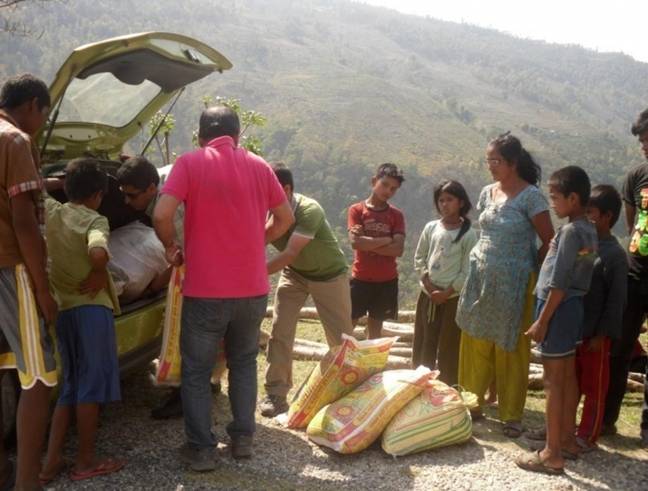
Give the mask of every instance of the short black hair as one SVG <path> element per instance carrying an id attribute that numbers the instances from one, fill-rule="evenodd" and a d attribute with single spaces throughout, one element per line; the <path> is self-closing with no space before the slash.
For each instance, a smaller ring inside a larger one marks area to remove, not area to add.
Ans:
<path id="1" fill-rule="evenodd" d="M 276 176 L 282 187 L 288 185 L 289 185 L 292 192 L 294 189 L 294 182 L 292 173 L 285 163 L 279 161 L 277 162 L 273 162 L 270 164 Z"/>
<path id="2" fill-rule="evenodd" d="M 234 110 L 224 105 L 220 105 L 207 108 L 201 114 L 199 122 L 199 130 L 198 137 L 204 140 L 211 140 L 223 136 L 229 136 L 233 138 L 238 138 L 240 131 L 240 123 L 238 115 Z"/>
<path id="3" fill-rule="evenodd" d="M 81 201 L 91 197 L 98 192 L 106 193 L 108 189 L 108 175 L 101 169 L 97 160 L 93 158 L 79 158 L 69 162 L 66 167 L 66 175 L 64 185 L 64 191 L 70 201 Z"/>
<path id="4" fill-rule="evenodd" d="M 596 208 L 603 214 L 610 212 L 612 215 L 610 226 L 611 227 L 615 225 L 619 217 L 622 206 L 622 201 L 619 193 L 614 186 L 607 184 L 602 184 L 593 187 L 591 193 L 588 204 L 588 206 Z"/>
<path id="5" fill-rule="evenodd" d="M 375 176 L 378 180 L 383 177 L 390 177 L 396 179 L 399 183 L 399 185 L 403 183 L 405 179 L 402 170 L 400 170 L 396 164 L 391 163 L 387 162 L 389 163 L 384 163 L 379 166 L 376 172 Z"/>
<path id="6" fill-rule="evenodd" d="M 554 187 L 562 194 L 566 197 L 573 192 L 576 193 L 582 206 L 586 206 L 589 201 L 591 189 L 591 185 L 589 177 L 585 171 L 581 167 L 575 166 L 566 166 L 554 172 L 549 179 L 549 185 Z"/>
<path id="7" fill-rule="evenodd" d="M 35 97 L 37 100 L 38 108 L 42 110 L 45 107 L 50 107 L 51 103 L 50 95 L 47 85 L 40 79 L 30 74 L 23 74 L 7 79 L 0 90 L 0 108 L 13 109 L 32 101 Z"/>
<path id="8" fill-rule="evenodd" d="M 132 186 L 139 190 L 144 191 L 152 184 L 158 187 L 160 180 L 157 168 L 145 157 L 141 156 L 137 156 L 129 159 L 121 165 L 117 172 L 117 180 L 119 185 L 123 186 L 127 185 Z"/>
<path id="9" fill-rule="evenodd" d="M 635 122 L 631 127 L 631 131 L 634 136 L 638 136 L 647 131 L 648 131 L 648 108 L 647 110 L 642 111 Z"/>

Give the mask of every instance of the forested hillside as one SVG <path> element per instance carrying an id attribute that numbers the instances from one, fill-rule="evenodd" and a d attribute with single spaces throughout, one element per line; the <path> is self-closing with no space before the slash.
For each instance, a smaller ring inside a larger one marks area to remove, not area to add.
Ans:
<path id="1" fill-rule="evenodd" d="M 39 36 L 21 37 L 2 34 L 1 76 L 29 70 L 49 80 L 75 46 L 122 34 L 154 30 L 173 31 L 193 36 L 215 47 L 234 63 L 232 71 L 212 76 L 188 89 L 175 109 L 174 149 L 179 152 L 189 148 L 203 95 L 234 97 L 268 117 L 268 124 L 262 131 L 266 158 L 283 160 L 295 170 L 298 189 L 320 200 L 344 242 L 346 206 L 367 194 L 371 169 L 383 161 L 394 161 L 405 168 L 407 180 L 394 202 L 405 211 L 409 228 L 406 257 L 402 261 L 404 300 L 411 304 L 416 287 L 411 264 L 413 251 L 422 225 L 434 216 L 430 189 L 442 176 L 462 179 L 474 200 L 488 177 L 483 161 L 484 148 L 490 137 L 508 129 L 517 134 L 537 157 L 546 173 L 565 164 L 578 164 L 587 169 L 594 181 L 618 184 L 625 169 L 642 161 L 637 146 L 628 131 L 632 118 L 648 104 L 648 65 L 619 54 L 601 54 L 574 46 L 563 46 L 518 39 L 492 30 L 405 15 L 344 0 L 186 0 L 182 1 L 150 0 L 67 0 L 29 5 L 13 14 Z"/>

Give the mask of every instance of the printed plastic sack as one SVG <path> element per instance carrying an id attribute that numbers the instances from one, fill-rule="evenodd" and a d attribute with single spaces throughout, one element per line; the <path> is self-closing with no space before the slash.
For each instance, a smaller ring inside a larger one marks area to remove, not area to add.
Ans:
<path id="1" fill-rule="evenodd" d="M 163 337 L 161 351 L 157 364 L 155 378 L 155 384 L 161 386 L 179 386 L 181 381 L 181 363 L 180 346 L 181 316 L 183 299 L 182 292 L 182 286 L 186 267 L 173 268 L 167 292 L 167 296 L 163 328 Z M 212 383 L 218 383 L 226 368 L 224 345 L 220 346 L 212 378 Z"/>
<path id="2" fill-rule="evenodd" d="M 124 304 L 139 299 L 156 275 L 165 272 L 169 266 L 166 260 L 164 247 L 157 237 L 153 229 L 140 222 L 132 222 L 111 232 L 108 245 L 111 254 L 111 258 L 108 267 L 113 277 L 117 279 L 116 286 L 119 292 L 120 299 Z"/>
<path id="3" fill-rule="evenodd" d="M 462 443 L 470 439 L 472 432 L 472 422 L 469 409 L 477 406 L 477 398 L 474 394 L 467 392 L 460 393 L 455 389 L 438 380 L 430 380 L 421 394 L 410 402 L 394 417 L 385 430 L 382 437 L 382 447 L 384 451 L 393 456 L 400 456 L 431 449 Z"/>
<path id="4" fill-rule="evenodd" d="M 329 447 L 343 454 L 356 453 L 366 448 L 377 439 L 390 421 L 406 404 L 419 395 L 428 380 L 437 374 L 426 367 L 421 366 L 414 370 L 390 370 L 372 376 L 351 393 L 339 400 L 321 409 L 308 425 L 307 432 L 310 439 L 316 443 Z"/>
<path id="5" fill-rule="evenodd" d="M 321 408 L 347 394 L 372 375 L 384 370 L 391 346 L 396 341 L 397 337 L 360 341 L 343 333 L 341 345 L 331 348 L 322 361 L 314 369 L 305 383 L 298 392 L 289 409 L 286 426 L 290 428 L 305 428 Z"/>

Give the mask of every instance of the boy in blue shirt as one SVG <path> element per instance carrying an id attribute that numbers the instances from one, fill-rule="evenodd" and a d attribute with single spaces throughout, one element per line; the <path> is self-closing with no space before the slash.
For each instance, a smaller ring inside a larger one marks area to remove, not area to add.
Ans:
<path id="1" fill-rule="evenodd" d="M 578 453 L 579 449 L 575 439 L 575 421 L 579 395 L 575 361 L 576 348 L 582 342 L 584 317 L 583 298 L 590 286 L 598 242 L 596 230 L 586 217 L 586 208 L 589 200 L 591 187 L 587 174 L 580 167 L 568 166 L 553 173 L 549 181 L 549 197 L 553 209 L 559 218 L 568 218 L 569 222 L 559 228 L 551 242 L 549 251 L 542 265 L 536 287 L 537 304 L 536 309 L 536 320 L 525 334 L 537 342 L 542 354 L 546 400 L 546 424 L 547 436 L 545 448 L 529 456 L 522 456 L 515 461 L 517 465 L 526 470 L 551 474 L 564 474 L 564 457 Z"/>
<path id="2" fill-rule="evenodd" d="M 610 231 L 618 219 L 621 209 L 621 198 L 617 190 L 611 185 L 598 185 L 593 188 L 587 210 L 588 219 L 595 225 L 599 239 L 598 248 L 598 257 L 594 264 L 594 271 L 589 292 L 584 299 L 585 312 L 583 336 L 583 342 L 577 349 L 576 362 L 580 393 L 584 396 L 584 405 L 577 435 L 578 444 L 586 451 L 596 448 L 596 442 L 601 432 L 610 374 L 609 358 L 611 342 L 620 339 L 624 313 L 627 301 L 627 285 L 628 263 L 625 251 Z"/>

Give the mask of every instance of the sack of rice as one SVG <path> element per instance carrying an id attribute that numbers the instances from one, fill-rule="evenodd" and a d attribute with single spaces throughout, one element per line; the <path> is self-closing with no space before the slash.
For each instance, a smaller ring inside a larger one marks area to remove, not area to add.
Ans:
<path id="1" fill-rule="evenodd" d="M 415 370 L 409 369 L 385 371 L 372 376 L 351 393 L 331 404 L 321 409 L 308 425 L 307 432 L 310 439 L 316 443 L 329 447 L 343 454 L 356 453 L 366 448 L 378 438 L 391 419 L 410 401 L 422 391 L 427 381 L 439 372 L 431 372 L 427 367 L 421 366 Z"/>
<path id="2" fill-rule="evenodd" d="M 472 434 L 472 422 L 469 409 L 477 406 L 477 398 L 474 394 L 467 392 L 460 392 L 438 380 L 429 380 L 421 394 L 408 403 L 392 420 L 384 431 L 382 438 L 382 449 L 390 455 L 400 456 L 431 449 L 461 443 L 469 440 Z"/>
<path id="3" fill-rule="evenodd" d="M 290 428 L 305 428 L 321 408 L 347 394 L 372 375 L 382 371 L 386 365 L 390 349 L 397 338 L 384 338 L 362 341 L 358 341 L 353 337 L 343 334 L 341 345 L 331 348 L 325 357 L 314 369 L 295 397 L 289 409 L 286 426 Z"/>
<path id="4" fill-rule="evenodd" d="M 176 387 L 180 386 L 181 378 L 181 358 L 180 349 L 181 317 L 183 300 L 182 289 L 185 272 L 185 265 L 173 268 L 167 292 L 165 311 L 163 325 L 163 331 L 161 351 L 157 362 L 154 380 L 155 385 Z M 224 341 L 220 343 L 217 353 L 216 363 L 211 378 L 212 384 L 220 383 L 221 378 L 226 370 L 226 357 L 224 347 Z"/>

